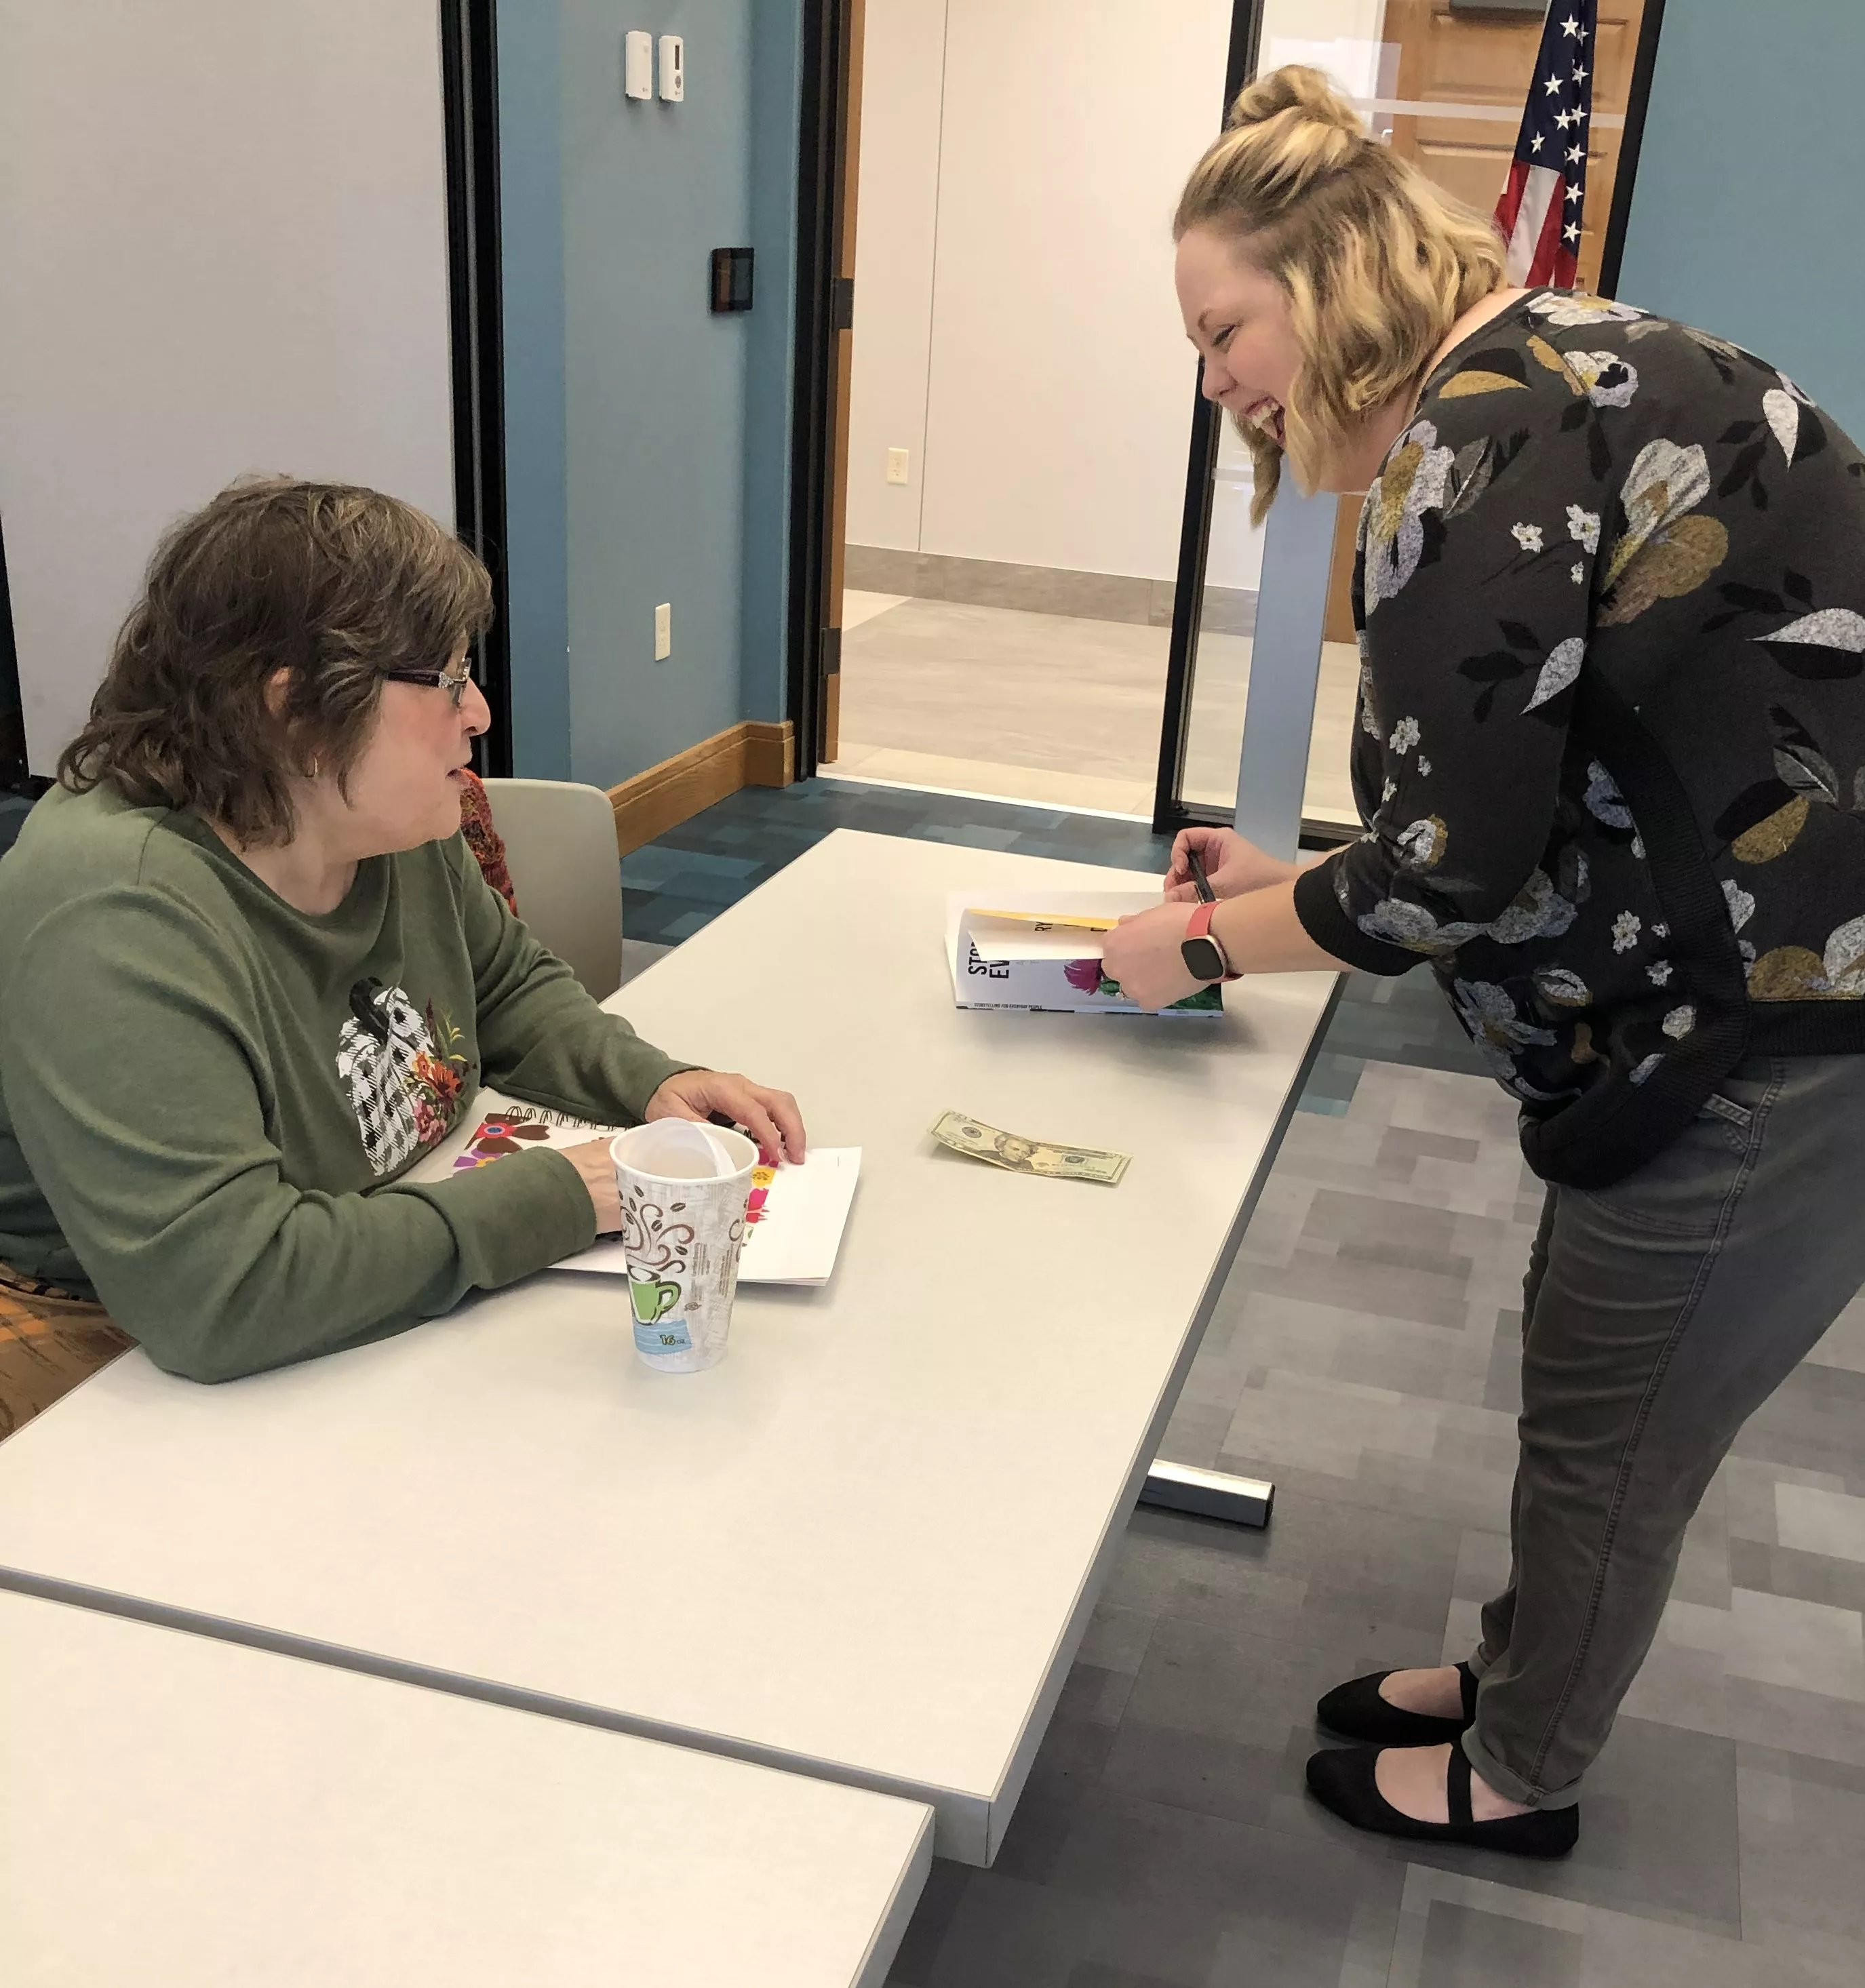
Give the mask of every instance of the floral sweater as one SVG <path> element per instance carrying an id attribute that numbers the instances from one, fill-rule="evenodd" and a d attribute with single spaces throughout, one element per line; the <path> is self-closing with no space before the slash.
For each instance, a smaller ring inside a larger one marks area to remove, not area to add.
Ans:
<path id="1" fill-rule="evenodd" d="M 1362 667 L 1353 773 L 1365 835 L 1297 882 L 1297 909 L 1312 938 L 1340 958 L 1389 975 L 1428 958 L 1473 1039 L 1523 1106 L 1523 1150 L 1544 1178 L 1585 1187 L 1608 1185 L 1645 1163 L 1684 1128 L 1744 1055 L 1848 1053 L 1865 1049 L 1865 460 L 1837 426 L 1775 367 L 1718 339 L 1615 303 L 1547 290 L 1530 292 L 1461 343 L 1439 367 L 1366 504 L 1353 593 Z"/>

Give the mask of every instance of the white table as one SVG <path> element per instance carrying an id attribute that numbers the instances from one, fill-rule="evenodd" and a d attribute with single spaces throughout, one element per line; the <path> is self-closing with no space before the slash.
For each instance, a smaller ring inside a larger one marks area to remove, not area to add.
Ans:
<path id="1" fill-rule="evenodd" d="M 929 1801 L 942 1854 L 986 1864 L 994 1854 L 1336 990 L 1332 974 L 1274 976 L 1234 986 L 1216 1021 L 957 1012 L 942 948 L 947 891 L 1132 886 L 1132 873 L 839 831 L 631 983 L 615 1004 L 670 1050 L 793 1087 L 821 1143 L 865 1147 L 864 1173 L 834 1281 L 822 1291 L 741 1290 L 729 1357 L 703 1376 L 655 1375 L 635 1361 L 618 1280 L 547 1275 L 396 1339 L 241 1383 L 204 1388 L 128 1354 L 0 1445 L 0 1584 L 35 1587 Z M 946 1153 L 926 1130 L 949 1107 L 1035 1135 L 1131 1151 L 1134 1163 L 1118 1189 L 1014 1175 Z"/>
<path id="2" fill-rule="evenodd" d="M 45 1601 L 0 1593 L 0 1972 L 9 1988 L 580 1988 L 601 1981 L 640 1988 L 848 1988 L 882 1984 L 930 1863 L 932 1814 L 924 1806 Z"/>

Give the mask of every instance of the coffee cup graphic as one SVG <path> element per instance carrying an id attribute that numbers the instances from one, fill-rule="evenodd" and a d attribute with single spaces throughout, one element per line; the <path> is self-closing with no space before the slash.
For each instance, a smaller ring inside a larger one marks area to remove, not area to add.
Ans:
<path id="1" fill-rule="evenodd" d="M 643 1325 L 653 1325 L 666 1317 L 679 1300 L 682 1288 L 678 1283 L 665 1280 L 631 1281 L 630 1290 L 633 1312 L 637 1320 Z"/>

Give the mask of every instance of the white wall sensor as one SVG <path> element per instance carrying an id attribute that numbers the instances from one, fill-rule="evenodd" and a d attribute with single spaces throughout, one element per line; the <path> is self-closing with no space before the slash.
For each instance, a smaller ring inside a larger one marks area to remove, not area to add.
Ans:
<path id="1" fill-rule="evenodd" d="M 667 33 L 658 39 L 659 94 L 663 101 L 681 102 L 684 96 L 683 37 Z"/>
<path id="2" fill-rule="evenodd" d="M 648 31 L 628 31 L 624 36 L 624 96 L 631 100 L 649 100 L 654 95 L 653 68 L 654 65 L 653 38 Z"/>

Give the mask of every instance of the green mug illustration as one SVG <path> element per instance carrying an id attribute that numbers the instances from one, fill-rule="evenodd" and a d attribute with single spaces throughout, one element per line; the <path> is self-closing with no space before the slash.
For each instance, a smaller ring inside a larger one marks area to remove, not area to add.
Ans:
<path id="1" fill-rule="evenodd" d="M 671 1311 L 681 1297 L 681 1286 L 678 1283 L 665 1280 L 638 1281 L 629 1279 L 632 1309 L 636 1320 L 645 1327 L 655 1324 Z"/>

